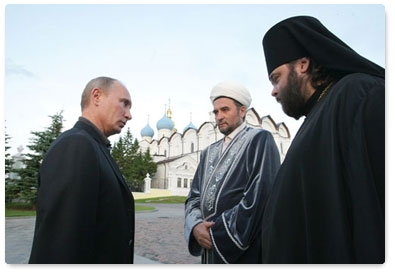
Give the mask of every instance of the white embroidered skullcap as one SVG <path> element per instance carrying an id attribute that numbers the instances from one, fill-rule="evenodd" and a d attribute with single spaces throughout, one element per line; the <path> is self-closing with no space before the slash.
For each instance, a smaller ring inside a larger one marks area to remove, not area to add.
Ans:
<path id="1" fill-rule="evenodd" d="M 237 83 L 231 82 L 222 82 L 213 87 L 210 96 L 210 98 L 213 104 L 215 100 L 221 97 L 225 97 L 233 99 L 237 101 L 241 104 L 245 106 L 248 109 L 250 105 L 252 100 L 249 91 L 243 86 Z"/>

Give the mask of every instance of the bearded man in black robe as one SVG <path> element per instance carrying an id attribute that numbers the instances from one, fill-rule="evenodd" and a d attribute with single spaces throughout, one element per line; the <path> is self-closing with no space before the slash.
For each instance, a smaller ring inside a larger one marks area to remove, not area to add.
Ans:
<path id="1" fill-rule="evenodd" d="M 246 88 L 235 83 L 224 82 L 214 86 L 210 97 L 213 104 L 215 117 L 218 128 L 225 137 L 209 146 L 202 152 L 200 161 L 192 183 L 190 192 L 185 203 L 185 225 L 184 234 L 190 253 L 195 256 L 202 256 L 202 263 L 248 263 L 253 264 L 262 262 L 261 243 L 262 216 L 267 198 L 280 165 L 279 153 L 272 134 L 266 130 L 247 127 L 244 121 L 247 109 L 251 102 L 251 96 Z"/>
<path id="2" fill-rule="evenodd" d="M 263 222 L 263 262 L 268 263 L 384 263 L 385 259 L 385 70 L 381 67 L 361 56 L 333 34 L 315 18 L 304 16 L 299 16 L 286 19 L 272 27 L 263 37 L 263 45 L 269 78 L 273 86 L 272 94 L 281 105 L 286 114 L 297 119 L 302 116 L 306 116 L 289 149 L 277 176 L 265 210 Z"/>

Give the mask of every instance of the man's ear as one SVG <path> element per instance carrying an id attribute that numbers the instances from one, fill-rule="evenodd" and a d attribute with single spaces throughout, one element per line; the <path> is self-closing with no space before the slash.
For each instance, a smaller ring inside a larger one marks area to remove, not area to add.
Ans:
<path id="1" fill-rule="evenodd" d="M 310 65 L 310 59 L 306 57 L 304 57 L 299 60 L 299 65 L 300 71 L 301 73 L 305 73 L 307 72 Z"/>
<path id="2" fill-rule="evenodd" d="M 93 88 L 95 89 L 92 89 L 91 94 L 91 98 L 94 105 L 97 106 L 100 104 L 100 100 L 103 93 L 101 89 L 97 88 Z"/>
<path id="3" fill-rule="evenodd" d="M 243 119 L 244 121 L 245 118 L 247 109 L 246 106 L 242 105 L 240 108 L 240 112 L 241 116 Z"/>

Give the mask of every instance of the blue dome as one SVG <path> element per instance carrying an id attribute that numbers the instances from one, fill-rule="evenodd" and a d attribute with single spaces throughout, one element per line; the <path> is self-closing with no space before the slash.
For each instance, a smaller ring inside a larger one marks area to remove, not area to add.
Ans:
<path id="1" fill-rule="evenodd" d="M 154 135 L 154 131 L 149 125 L 148 123 L 141 131 L 141 136 L 144 137 L 153 137 Z"/>
<path id="2" fill-rule="evenodd" d="M 174 126 L 174 125 L 171 119 L 168 118 L 166 114 L 164 114 L 164 116 L 157 122 L 157 126 L 156 124 L 158 130 L 164 129 L 173 130 Z"/>
<path id="3" fill-rule="evenodd" d="M 197 129 L 193 124 L 191 121 L 184 129 L 184 132 L 190 128 L 197 130 Z"/>

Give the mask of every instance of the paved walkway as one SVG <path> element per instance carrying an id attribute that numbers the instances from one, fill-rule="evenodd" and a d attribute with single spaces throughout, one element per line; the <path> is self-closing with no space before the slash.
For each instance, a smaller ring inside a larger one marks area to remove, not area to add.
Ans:
<path id="1" fill-rule="evenodd" d="M 152 212 L 140 212 L 136 213 L 135 256 L 135 264 L 156 264 L 160 263 L 167 264 L 195 264 L 200 263 L 200 257 L 194 257 L 189 254 L 183 235 L 184 215 L 184 204 L 152 204 L 157 209 Z M 30 253 L 34 229 L 35 217 L 13 217 L 5 219 L 5 262 L 8 264 L 24 264 L 28 262 Z"/>

